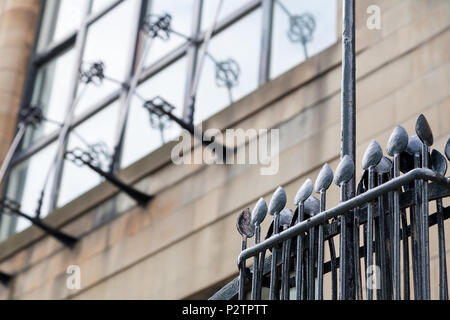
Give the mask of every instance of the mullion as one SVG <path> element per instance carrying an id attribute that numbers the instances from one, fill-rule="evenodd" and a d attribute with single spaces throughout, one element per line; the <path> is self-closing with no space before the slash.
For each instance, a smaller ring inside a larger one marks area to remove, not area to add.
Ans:
<path id="1" fill-rule="evenodd" d="M 263 10 L 262 29 L 261 50 L 260 55 L 259 80 L 259 84 L 260 86 L 269 80 L 270 76 L 270 70 L 271 52 L 273 23 L 274 9 L 274 0 L 263 0 L 262 5 Z"/>
<path id="2" fill-rule="evenodd" d="M 114 145 L 113 155 L 110 167 L 110 173 L 117 172 L 120 168 L 121 157 L 123 149 L 123 141 L 125 133 L 129 110 L 130 106 L 127 103 L 127 98 L 129 91 L 130 82 L 135 73 L 139 48 L 140 32 L 140 28 L 146 16 L 146 10 L 149 4 L 147 0 L 141 0 L 139 8 L 139 17 L 135 32 L 135 41 L 129 64 L 128 77 L 126 89 L 122 91 L 120 97 L 121 103 L 119 114 Z"/>
<path id="3" fill-rule="evenodd" d="M 78 71 L 81 64 L 86 43 L 87 33 L 88 29 L 87 18 L 86 18 L 89 12 L 90 6 L 89 4 L 85 9 L 86 11 L 78 33 L 76 43 L 74 49 L 76 53 L 76 61 L 75 66 L 77 67 L 73 81 L 72 96 L 67 106 L 67 112 L 69 112 L 77 96 L 79 81 L 78 82 L 79 75 Z M 56 146 L 58 147 L 56 157 L 57 157 L 54 174 L 53 184 L 51 189 L 50 204 L 50 209 L 55 209 L 57 206 L 57 200 L 59 193 L 59 188 L 61 183 L 62 175 L 64 168 L 64 154 L 67 147 L 68 137 L 71 131 L 69 126 L 67 131 L 63 133 L 62 128 L 59 131 L 58 141 L 60 139 L 59 135 L 64 135 L 61 139 L 61 145 Z"/>
<path id="4" fill-rule="evenodd" d="M 191 102 L 191 97 L 193 86 L 193 82 L 195 77 L 195 73 L 197 68 L 197 58 L 199 47 L 196 41 L 191 41 L 187 50 L 188 63 L 185 87 L 185 96 L 183 110 L 183 118 L 186 121 L 190 121 L 187 118 Z M 201 20 L 202 16 L 203 0 L 196 0 L 194 5 L 193 20 L 191 35 L 191 39 L 197 39 L 201 29 Z"/>

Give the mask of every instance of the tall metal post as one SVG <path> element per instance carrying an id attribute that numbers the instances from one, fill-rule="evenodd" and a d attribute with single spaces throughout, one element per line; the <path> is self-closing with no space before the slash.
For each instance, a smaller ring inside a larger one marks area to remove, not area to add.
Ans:
<path id="1" fill-rule="evenodd" d="M 342 74 L 341 97 L 341 158 L 348 154 L 356 164 L 355 154 L 356 144 L 355 145 L 356 135 L 356 112 L 355 71 L 356 67 L 355 60 L 355 0 L 343 0 L 342 51 Z M 353 255 L 352 246 L 346 245 L 347 249 L 346 258 L 347 259 L 346 282 L 345 299 L 354 299 L 355 295 L 355 287 Z M 355 196 L 355 174 L 346 187 L 341 189 L 342 195 L 342 199 L 346 200 Z M 349 243 L 353 243 L 352 226 L 346 228 L 348 231 L 346 239 Z M 348 212 L 346 221 L 348 227 L 353 221 L 352 212 Z"/>

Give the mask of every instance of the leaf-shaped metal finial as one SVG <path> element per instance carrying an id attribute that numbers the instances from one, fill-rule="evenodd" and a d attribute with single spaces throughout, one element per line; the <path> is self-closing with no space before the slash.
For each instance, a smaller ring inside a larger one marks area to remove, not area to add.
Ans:
<path id="1" fill-rule="evenodd" d="M 272 197 L 269 203 L 269 215 L 273 215 L 277 212 L 279 213 L 285 207 L 287 200 L 286 192 L 285 191 L 282 187 L 278 187 L 272 196 Z"/>
<path id="2" fill-rule="evenodd" d="M 387 147 L 387 151 L 388 155 L 393 156 L 396 154 L 399 154 L 405 150 L 408 144 L 408 140 L 409 140 L 408 134 L 405 129 L 401 126 L 396 126 L 396 127 L 393 131 L 388 141 Z"/>
<path id="3" fill-rule="evenodd" d="M 433 170 L 440 174 L 444 176 L 446 174 L 447 170 L 447 161 L 443 155 L 437 150 L 433 149 L 431 153 L 431 165 Z"/>
<path id="4" fill-rule="evenodd" d="M 427 120 L 423 114 L 421 114 L 418 118 L 416 122 L 415 129 L 416 133 L 420 140 L 428 146 L 432 146 L 433 144 L 433 136 L 431 128 Z"/>
<path id="5" fill-rule="evenodd" d="M 421 154 L 422 150 L 422 143 L 418 137 L 417 135 L 412 135 L 414 136 L 409 137 L 408 144 L 406 150 L 406 152 L 410 154 L 411 155 L 417 154 Z"/>
<path id="6" fill-rule="evenodd" d="M 375 168 L 375 171 L 380 174 L 387 173 L 389 173 L 390 172 L 393 165 L 393 163 L 388 157 L 384 156 L 379 163 Z"/>
<path id="7" fill-rule="evenodd" d="M 320 171 L 315 183 L 315 192 L 319 193 L 323 190 L 327 190 L 330 186 L 333 180 L 333 172 L 329 165 L 325 163 Z"/>
<path id="8" fill-rule="evenodd" d="M 255 226 L 259 225 L 262 223 L 266 216 L 268 209 L 266 202 L 263 198 L 260 198 L 256 204 L 251 214 L 251 224 Z"/>
<path id="9" fill-rule="evenodd" d="M 313 189 L 313 184 L 311 180 L 312 179 L 307 179 L 299 189 L 296 194 L 295 198 L 294 199 L 294 205 L 298 206 L 299 204 L 309 198 L 309 197 L 312 193 Z"/>
<path id="10" fill-rule="evenodd" d="M 448 160 L 450 161 L 450 136 L 446 144 L 445 149 L 445 154 Z"/>
<path id="11" fill-rule="evenodd" d="M 304 207 L 305 205 L 305 207 L 304 211 L 306 215 L 310 216 L 310 217 L 315 215 L 320 212 L 320 200 L 315 197 L 312 194 L 305 202 Z"/>
<path id="12" fill-rule="evenodd" d="M 337 168 L 335 172 L 335 176 L 334 180 L 335 184 L 339 186 L 340 185 L 349 181 L 353 178 L 355 170 L 355 166 L 353 161 L 351 157 L 349 155 L 345 155 L 342 159 Z"/>
<path id="13" fill-rule="evenodd" d="M 376 166 L 381 160 L 383 156 L 383 153 L 381 147 L 378 143 L 377 141 L 373 140 L 369 145 L 366 150 L 363 157 L 362 162 L 362 166 L 363 170 L 366 170 L 373 166 Z"/>
<path id="14" fill-rule="evenodd" d="M 294 215 L 293 211 L 292 210 L 288 208 L 284 208 L 280 213 L 280 226 L 287 228 L 288 227 L 291 225 L 292 219 Z"/>
<path id="15" fill-rule="evenodd" d="M 249 209 L 248 208 L 244 210 L 238 215 L 237 222 L 237 228 L 238 232 L 243 236 L 241 237 L 249 238 L 253 237 L 254 233 L 254 226 L 250 223 L 251 219 L 251 214 Z"/>

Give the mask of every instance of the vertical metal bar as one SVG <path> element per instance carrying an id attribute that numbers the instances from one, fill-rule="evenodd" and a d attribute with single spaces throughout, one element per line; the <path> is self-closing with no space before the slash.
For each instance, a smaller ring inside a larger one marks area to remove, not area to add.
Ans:
<path id="1" fill-rule="evenodd" d="M 351 158 L 356 163 L 356 76 L 355 50 L 355 0 L 343 0 L 342 55 L 342 73 L 341 96 L 341 158 L 348 154 Z M 348 299 L 353 299 L 355 295 L 354 285 L 355 281 L 353 266 L 353 250 L 349 246 L 346 254 L 348 270 L 346 279 L 347 283 L 345 286 L 350 289 L 346 293 Z M 355 174 L 352 179 L 347 184 L 345 201 L 355 196 Z M 353 234 L 349 228 L 347 236 L 348 241 L 352 241 Z M 350 214 L 347 221 L 350 224 L 354 221 Z"/>
<path id="2" fill-rule="evenodd" d="M 337 282 L 337 265 L 336 252 L 334 242 L 334 238 L 330 238 L 328 239 L 328 243 L 330 254 L 331 275 L 332 277 L 332 295 L 331 299 L 333 300 L 337 300 L 338 295 Z"/>
<path id="3" fill-rule="evenodd" d="M 421 180 L 415 180 L 414 183 L 415 208 L 417 221 L 417 269 L 418 285 L 417 289 L 415 288 L 417 291 L 418 299 L 423 300 L 423 277 L 422 272 L 423 268 L 422 264 L 423 246 L 423 237 L 422 232 L 423 228 L 422 215 L 422 209 L 421 202 L 422 204 L 421 191 Z M 421 160 L 419 152 L 414 155 L 414 167 L 419 169 Z"/>
<path id="4" fill-rule="evenodd" d="M 354 209 L 353 234 L 353 253 L 354 261 L 355 291 L 355 298 L 358 300 L 362 299 L 362 283 L 360 267 L 361 265 L 359 250 L 360 240 L 360 225 L 359 208 Z"/>
<path id="5" fill-rule="evenodd" d="M 277 295 L 277 250 L 277 245 L 275 245 L 272 249 L 272 256 L 271 269 L 270 282 L 270 286 L 269 299 L 271 300 L 275 300 Z M 279 223 L 279 218 L 280 216 L 278 212 L 275 212 L 274 217 L 274 223 L 273 234 L 277 234 L 278 233 Z"/>
<path id="6" fill-rule="evenodd" d="M 314 300 L 315 296 L 315 229 L 314 227 L 309 229 L 309 261 L 308 271 L 309 275 L 308 280 L 308 300 Z"/>
<path id="7" fill-rule="evenodd" d="M 260 86 L 266 82 L 270 79 L 271 54 L 272 38 L 273 21 L 274 9 L 273 11 L 274 4 L 274 0 L 262 0 L 262 17 L 262 28 L 261 49 L 259 71 L 259 84 Z"/>
<path id="8" fill-rule="evenodd" d="M 263 277 L 264 263 L 266 252 L 266 250 L 265 250 L 259 254 L 259 265 L 258 272 L 257 277 L 258 275 L 257 282 L 257 287 L 256 291 L 257 295 L 256 298 L 257 300 L 261 300 L 261 293 L 262 283 Z"/>
<path id="9" fill-rule="evenodd" d="M 394 300 L 401 300 L 400 293 L 400 219 L 399 196 L 399 191 L 397 190 L 393 192 L 393 247 L 393 264 L 394 286 Z M 393 161 L 394 178 L 399 177 L 399 155 L 395 153 Z"/>
<path id="10" fill-rule="evenodd" d="M 246 261 L 244 260 L 241 265 L 239 271 L 239 287 L 238 298 L 239 300 L 243 300 L 246 298 L 244 297 L 245 291 L 244 293 L 245 285 L 245 275 Z M 247 247 L 247 241 L 246 237 L 243 237 L 242 242 L 242 251 L 244 251 Z"/>
<path id="11" fill-rule="evenodd" d="M 418 269 L 418 264 L 417 241 L 417 218 L 416 214 L 415 205 L 414 205 L 410 207 L 410 223 L 411 241 L 412 263 L 413 277 L 414 299 L 417 300 L 419 299 L 419 295 L 418 290 L 419 286 Z"/>
<path id="12" fill-rule="evenodd" d="M 296 299 L 299 300 L 303 299 L 302 293 L 303 277 L 303 271 L 304 273 L 303 266 L 303 234 L 298 236 L 297 237 L 296 260 Z M 303 202 L 299 204 L 298 209 L 298 216 L 297 223 L 301 223 L 304 219 L 304 204 Z"/>
<path id="13" fill-rule="evenodd" d="M 443 213 L 443 206 L 442 199 L 436 199 L 437 215 L 438 234 L 439 256 L 439 284 L 440 300 L 448 300 L 448 291 L 447 270 L 446 258 L 445 237 Z"/>
<path id="14" fill-rule="evenodd" d="M 282 281 L 282 299 L 285 300 L 289 300 L 289 291 L 290 287 L 289 283 L 290 275 L 290 255 L 291 239 L 289 239 L 283 242 L 283 260 Z M 287 228 L 283 229 L 286 230 Z"/>
<path id="15" fill-rule="evenodd" d="M 323 300 L 323 278 L 324 250 L 324 223 L 319 224 L 318 239 L 318 262 L 317 267 L 318 289 L 318 293 L 317 300 Z M 326 191 L 321 189 L 320 196 L 320 212 L 325 211 L 326 195 Z"/>
<path id="16" fill-rule="evenodd" d="M 369 285 L 368 277 L 372 274 L 369 274 L 369 268 L 373 273 L 373 267 L 372 269 L 373 263 L 373 201 L 369 201 L 367 209 L 367 232 L 366 237 L 367 235 L 366 242 L 367 253 L 366 260 L 366 294 L 367 300 L 373 300 L 373 289 Z M 368 169 L 368 185 L 369 183 L 368 190 L 372 189 L 374 185 L 374 168 L 373 166 Z"/>
<path id="17" fill-rule="evenodd" d="M 379 228 L 380 250 L 380 261 L 379 261 L 381 269 L 381 299 L 386 301 L 386 295 L 387 287 L 386 283 L 387 281 L 386 258 L 386 248 L 385 217 L 385 213 L 384 209 L 383 196 L 380 196 L 378 199 L 379 224 Z M 383 182 L 383 175 L 379 173 L 378 178 L 378 185 L 380 186 Z"/>
<path id="18" fill-rule="evenodd" d="M 340 274 L 340 281 L 339 285 L 340 289 L 340 300 L 345 300 L 346 298 L 347 270 L 347 259 L 346 255 L 347 249 L 347 230 L 346 215 L 342 215 L 340 219 L 341 226 L 340 239 L 340 264 L 339 268 Z M 345 201 L 346 193 L 346 185 L 345 183 L 340 186 L 340 200 L 341 202 Z"/>
<path id="19" fill-rule="evenodd" d="M 409 250 L 408 237 L 407 226 L 408 228 L 405 209 L 402 209 L 401 212 L 402 233 L 403 249 L 403 264 L 404 286 L 404 300 L 410 300 L 410 279 L 409 274 L 410 270 L 409 265 Z"/>
<path id="20" fill-rule="evenodd" d="M 253 270 L 252 285 L 252 300 L 257 300 L 258 298 L 258 281 L 259 273 L 258 269 L 259 263 L 259 255 L 255 255 L 254 258 Z M 256 225 L 255 228 L 255 245 L 257 245 L 260 241 L 260 225 Z"/>
<path id="21" fill-rule="evenodd" d="M 423 300 L 430 300 L 430 264 L 429 241 L 429 229 L 428 206 L 428 183 L 426 180 L 422 180 L 422 194 L 421 198 L 422 202 L 422 223 L 423 229 L 422 233 L 423 237 L 422 239 L 423 243 L 422 263 L 423 273 L 423 294 L 424 292 Z M 428 168 L 428 146 L 423 142 L 422 157 L 422 168 Z"/>

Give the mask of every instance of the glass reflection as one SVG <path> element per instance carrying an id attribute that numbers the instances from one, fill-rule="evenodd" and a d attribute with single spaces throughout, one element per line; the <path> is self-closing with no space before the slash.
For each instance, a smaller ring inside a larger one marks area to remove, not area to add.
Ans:
<path id="1" fill-rule="evenodd" d="M 44 195 L 43 202 L 41 209 L 41 217 L 45 217 L 49 213 L 50 203 L 50 192 L 53 181 L 53 170 L 48 177 L 50 167 L 52 167 L 56 152 L 56 144 L 54 143 L 37 153 L 30 158 L 18 164 L 12 168 L 9 177 L 7 186 L 6 195 L 9 199 L 13 200 L 21 204 L 21 211 L 31 216 L 35 216 L 35 214 L 44 184 L 46 187 Z M 8 215 L 1 215 L 1 222 L 0 241 L 9 234 L 16 232 L 20 232 L 30 226 L 30 222 L 26 219 Z"/>
<path id="2" fill-rule="evenodd" d="M 201 30 L 204 31 L 210 28 L 215 16 L 218 4 L 219 4 L 219 0 L 210 0 L 206 1 L 203 1 L 202 8 Z M 229 14 L 250 2 L 252 0 L 224 0 L 221 7 L 218 19 L 218 22 L 229 15 Z"/>
<path id="3" fill-rule="evenodd" d="M 200 78 L 195 115 L 195 123 L 201 122 L 230 104 L 246 95 L 258 87 L 258 80 L 259 62 L 261 38 L 261 9 L 257 9 L 211 39 L 206 58 Z"/>
<path id="4" fill-rule="evenodd" d="M 128 76 L 132 55 L 133 45 L 135 38 L 132 26 L 137 23 L 137 18 L 140 0 L 127 0 L 113 9 L 113 10 L 89 27 L 84 51 L 82 69 L 88 69 L 91 64 L 100 61 L 104 62 L 105 68 L 104 72 L 107 78 L 99 85 L 91 84 L 84 90 L 84 84 L 79 84 L 78 95 L 81 97 L 75 111 L 77 115 L 91 107 L 109 94 L 121 87 L 121 83 L 125 82 Z"/>
<path id="5" fill-rule="evenodd" d="M 79 0 L 75 1 L 71 0 L 47 0 L 39 36 L 38 47 L 38 51 L 45 49 L 50 45 L 62 39 L 66 36 L 78 29 L 81 24 L 83 15 L 90 0 Z"/>
<path id="6" fill-rule="evenodd" d="M 273 78 L 285 72 L 301 62 L 323 50 L 335 43 L 337 39 L 337 15 L 336 0 L 322 0 L 308 1 L 286 0 L 275 0 L 274 5 L 274 12 L 273 31 L 271 69 L 270 76 Z"/>
<path id="7" fill-rule="evenodd" d="M 110 5 L 111 5 L 115 2 L 117 2 L 117 0 L 93 0 L 91 11 L 91 12 L 95 14 L 96 13 Z"/>
<path id="8" fill-rule="evenodd" d="M 47 121 L 43 121 L 37 128 L 28 127 L 22 143 L 22 148 L 27 148 L 34 142 L 54 131 L 59 127 L 58 123 L 62 123 L 72 94 L 71 82 L 66 80 L 73 78 L 76 71 L 75 64 L 75 57 L 74 50 L 71 50 L 61 56 L 44 65 L 38 70 L 35 82 L 31 101 L 31 105 L 36 106 L 40 106 Z"/>
<path id="9" fill-rule="evenodd" d="M 161 0 L 149 1 L 149 6 L 146 11 L 153 17 L 161 16 L 167 13 L 171 16 L 171 28 L 176 33 L 170 33 L 169 39 L 165 41 L 159 38 L 155 38 L 152 42 L 150 51 L 145 60 L 145 67 L 150 65 L 174 49 L 186 42 L 186 37 L 191 36 L 192 26 L 192 20 L 194 4 L 194 0 L 173 1 Z"/>
<path id="10" fill-rule="evenodd" d="M 181 118 L 182 114 L 184 97 L 184 87 L 186 76 L 186 58 L 183 57 L 165 69 L 155 75 L 138 87 L 137 94 L 134 98 L 131 104 L 127 122 L 127 127 L 124 140 L 123 151 L 121 164 L 122 168 L 127 166 L 159 147 L 166 142 L 178 136 L 180 130 L 177 124 L 169 121 L 164 121 L 164 131 L 162 136 L 158 126 L 152 126 L 150 120 L 150 114 L 143 106 L 145 100 L 151 100 L 157 96 L 161 97 L 175 107 L 173 114 Z M 164 141 L 162 139 L 163 135 Z"/>
<path id="11" fill-rule="evenodd" d="M 71 151 L 77 148 L 87 151 L 92 147 L 98 150 L 97 145 L 104 152 L 100 152 L 99 157 L 102 169 L 107 171 L 113 151 L 120 104 L 119 102 L 115 102 L 81 124 L 73 129 L 69 136 L 67 150 Z M 79 167 L 69 161 L 65 160 L 64 166 L 57 204 L 59 207 L 64 205 L 100 183 L 103 179 L 96 173 L 86 167 Z"/>

